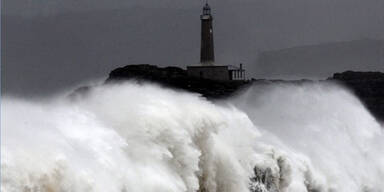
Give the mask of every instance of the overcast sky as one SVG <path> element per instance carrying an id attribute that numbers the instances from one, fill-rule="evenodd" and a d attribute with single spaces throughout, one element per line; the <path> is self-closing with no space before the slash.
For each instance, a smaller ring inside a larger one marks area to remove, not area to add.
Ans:
<path id="1" fill-rule="evenodd" d="M 162 66 L 173 65 L 184 67 L 199 62 L 200 34 L 200 22 L 199 17 L 204 1 L 200 0 L 2 0 L 2 81 L 3 93 L 31 95 L 49 94 L 61 89 L 77 85 L 88 80 L 106 78 L 110 70 L 127 64 L 144 63 L 154 64 Z M 264 71 L 265 66 L 258 64 L 258 54 L 266 50 L 274 50 L 306 45 L 365 39 L 384 39 L 384 0 L 210 0 L 214 16 L 214 35 L 217 64 L 237 64 L 242 62 L 248 70 L 249 76 L 269 78 L 271 67 Z M 314 72 L 308 67 L 290 65 L 288 71 L 282 66 L 275 66 L 286 77 L 299 77 L 316 78 L 328 75 L 329 70 L 348 70 L 351 66 L 347 63 L 341 63 L 335 67 L 333 62 L 331 66 L 325 66 L 326 72 L 318 68 Z M 383 70 L 382 64 L 369 69 Z M 354 69 L 365 70 L 364 66 Z"/>

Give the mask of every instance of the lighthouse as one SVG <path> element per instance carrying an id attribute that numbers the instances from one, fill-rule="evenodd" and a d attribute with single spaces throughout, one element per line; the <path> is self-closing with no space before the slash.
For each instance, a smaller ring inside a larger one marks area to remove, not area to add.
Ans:
<path id="1" fill-rule="evenodd" d="M 209 80 L 220 81 L 245 81 L 245 71 L 240 63 L 240 67 L 229 65 L 214 65 L 215 60 L 214 51 L 213 28 L 212 24 L 213 18 L 211 13 L 211 9 L 208 3 L 206 3 L 203 8 L 203 12 L 200 16 L 201 24 L 201 45 L 200 60 L 200 64 L 191 66 L 187 66 L 187 75 L 194 78 Z"/>
<path id="2" fill-rule="evenodd" d="M 214 51 L 213 32 L 213 28 L 212 24 L 213 18 L 211 14 L 211 9 L 208 3 L 207 2 L 203 8 L 203 12 L 201 16 L 200 15 L 201 23 L 201 44 L 200 63 L 204 66 L 209 66 L 213 65 L 215 59 L 214 56 Z"/>

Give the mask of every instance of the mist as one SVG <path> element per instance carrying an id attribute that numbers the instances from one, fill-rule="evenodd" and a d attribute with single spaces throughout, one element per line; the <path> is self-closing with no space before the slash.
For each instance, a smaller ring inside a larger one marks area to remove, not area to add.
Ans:
<path id="1" fill-rule="evenodd" d="M 299 85 L 265 85 L 252 87 L 236 97 L 215 103 L 208 101 L 199 95 L 162 88 L 156 85 L 128 82 L 95 87 L 88 94 L 75 97 L 58 96 L 38 101 L 9 97 L 3 99 L 1 109 L 1 191 L 21 191 L 25 190 L 44 191 L 213 191 L 232 192 L 238 191 L 271 192 L 282 191 L 293 192 L 312 191 L 371 192 L 384 190 L 382 179 L 384 172 L 384 156 L 383 129 L 357 99 L 345 89 L 333 84 L 310 83 Z M 264 172 L 264 179 L 258 178 Z"/>

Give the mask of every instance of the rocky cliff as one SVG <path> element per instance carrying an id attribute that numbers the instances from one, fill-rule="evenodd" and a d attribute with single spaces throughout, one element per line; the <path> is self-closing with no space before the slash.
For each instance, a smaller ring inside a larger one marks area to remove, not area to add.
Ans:
<path id="1" fill-rule="evenodd" d="M 107 82 L 134 79 L 138 81 L 147 81 L 157 83 L 168 87 L 180 89 L 193 92 L 199 93 L 206 97 L 210 99 L 216 99 L 230 96 L 232 94 L 238 90 L 250 84 L 251 81 L 217 81 L 206 79 L 195 78 L 188 76 L 186 70 L 176 67 L 167 67 L 163 68 L 152 65 L 146 64 L 141 64 L 139 65 L 128 65 L 124 67 L 118 68 L 112 71 L 109 75 Z"/>

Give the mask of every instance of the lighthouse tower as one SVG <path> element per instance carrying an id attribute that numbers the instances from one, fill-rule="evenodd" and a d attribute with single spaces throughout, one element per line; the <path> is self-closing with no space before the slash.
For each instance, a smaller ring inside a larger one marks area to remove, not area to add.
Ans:
<path id="1" fill-rule="evenodd" d="M 213 33 L 212 22 L 213 18 L 211 14 L 211 9 L 207 2 L 203 8 L 203 13 L 200 17 L 201 21 L 201 46 L 200 63 L 204 66 L 209 66 L 213 65 L 214 61 L 214 52 Z"/>
<path id="2" fill-rule="evenodd" d="M 214 65 L 215 60 L 214 53 L 213 29 L 212 24 L 213 18 L 211 14 L 211 9 L 207 2 L 203 8 L 203 12 L 200 16 L 201 22 L 201 43 L 200 64 L 192 66 L 187 66 L 187 75 L 194 78 L 210 80 L 221 81 L 245 81 L 245 71 L 242 67 L 242 64 L 238 67 L 230 65 Z"/>

